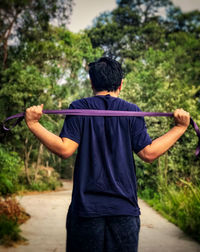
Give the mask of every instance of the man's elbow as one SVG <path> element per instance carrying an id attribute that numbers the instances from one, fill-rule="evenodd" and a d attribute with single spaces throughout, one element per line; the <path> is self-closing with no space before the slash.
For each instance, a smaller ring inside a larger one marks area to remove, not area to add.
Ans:
<path id="1" fill-rule="evenodd" d="M 151 155 L 146 155 L 148 156 L 143 157 L 142 160 L 147 163 L 153 163 L 156 159 L 157 158 Z"/>
<path id="2" fill-rule="evenodd" d="M 72 156 L 78 147 L 78 143 L 70 139 L 66 138 L 62 138 L 62 140 L 63 144 L 59 153 L 59 155 L 62 159 L 66 159 Z"/>
<path id="3" fill-rule="evenodd" d="M 148 146 L 138 153 L 138 155 L 143 161 L 147 163 L 151 163 L 155 160 L 156 160 L 158 156 L 157 157 L 156 153 L 152 152 L 151 149 L 150 145 Z"/>
<path id="4" fill-rule="evenodd" d="M 64 151 L 59 154 L 59 155 L 62 159 L 66 159 L 72 156 L 73 153 L 66 151 Z"/>

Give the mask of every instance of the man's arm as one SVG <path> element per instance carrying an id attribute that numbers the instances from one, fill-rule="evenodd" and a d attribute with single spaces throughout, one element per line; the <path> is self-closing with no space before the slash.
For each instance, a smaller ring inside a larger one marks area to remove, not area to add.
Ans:
<path id="1" fill-rule="evenodd" d="M 167 151 L 169 148 L 173 146 L 176 142 L 184 133 L 187 129 L 190 123 L 190 114 L 182 109 L 176 109 L 174 113 L 175 124 L 176 124 L 172 129 L 162 136 L 154 140 L 151 144 L 147 146 L 143 149 L 137 154 L 143 161 L 151 163 L 152 162 Z"/>
<path id="2" fill-rule="evenodd" d="M 43 104 L 39 106 L 34 106 L 27 109 L 25 118 L 27 125 L 30 130 L 47 148 L 52 152 L 63 158 L 67 158 L 71 156 L 75 151 L 78 147 L 78 143 L 70 139 L 66 138 L 61 138 L 58 136 L 52 133 L 42 126 L 39 122 L 40 117 L 42 116 Z"/>

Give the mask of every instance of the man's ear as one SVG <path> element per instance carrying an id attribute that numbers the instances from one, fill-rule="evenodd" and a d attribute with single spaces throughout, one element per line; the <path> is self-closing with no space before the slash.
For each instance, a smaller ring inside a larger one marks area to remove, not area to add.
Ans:
<path id="1" fill-rule="evenodd" d="M 123 78 L 121 82 L 121 83 L 118 89 L 120 90 L 118 91 L 121 91 L 123 82 Z"/>

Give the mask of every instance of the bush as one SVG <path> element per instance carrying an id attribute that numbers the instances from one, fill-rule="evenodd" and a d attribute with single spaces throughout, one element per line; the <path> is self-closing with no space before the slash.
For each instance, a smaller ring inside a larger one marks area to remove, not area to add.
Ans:
<path id="1" fill-rule="evenodd" d="M 5 195 L 15 193 L 18 189 L 18 177 L 22 167 L 22 163 L 20 158 L 16 152 L 10 152 L 5 149 L 0 145 L 0 195 Z"/>
<path id="2" fill-rule="evenodd" d="M 10 219 L 5 215 L 1 215 L 0 218 L 0 242 L 1 246 L 2 244 L 6 246 L 11 246 L 13 243 L 23 239 L 20 234 L 21 230 L 20 231 L 19 225 L 17 222 Z"/>
<path id="3" fill-rule="evenodd" d="M 152 199 L 148 198 L 149 195 L 146 193 L 140 193 L 140 196 L 144 196 L 143 200 L 144 199 L 153 207 L 169 220 L 181 228 L 181 229 L 200 242 L 200 228 L 199 230 L 200 224 L 200 187 L 196 186 L 191 183 L 181 180 L 179 187 L 171 185 L 167 187 L 163 188 L 163 190 L 158 193 L 154 194 Z"/>
<path id="4" fill-rule="evenodd" d="M 19 225 L 23 223 L 28 219 L 30 218 L 30 214 L 29 216 L 14 198 L 7 198 L 9 199 L 0 198 L 0 244 L 2 244 L 8 246 L 12 246 L 14 242 L 25 241 L 25 239 L 20 235 L 21 229 L 20 231 Z"/>
<path id="5" fill-rule="evenodd" d="M 45 191 L 49 189 L 47 184 L 41 181 L 35 181 L 37 182 L 32 182 L 31 185 L 28 186 L 28 190 L 35 191 Z"/>
<path id="6" fill-rule="evenodd" d="M 0 216 L 5 215 L 10 219 L 17 222 L 19 224 L 21 224 L 25 222 L 30 216 L 25 211 L 16 200 L 15 198 L 0 198 Z"/>
<path id="7" fill-rule="evenodd" d="M 59 180 L 60 176 L 56 171 L 53 171 L 49 177 L 45 170 L 40 170 L 38 174 L 39 175 L 36 181 L 34 181 L 29 185 L 27 185 L 27 190 L 43 191 L 50 190 L 57 190 L 55 189 L 62 186 L 62 182 Z"/>

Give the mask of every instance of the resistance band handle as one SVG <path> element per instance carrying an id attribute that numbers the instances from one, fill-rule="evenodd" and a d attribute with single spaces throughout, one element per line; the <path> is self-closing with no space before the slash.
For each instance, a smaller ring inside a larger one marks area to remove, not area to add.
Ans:
<path id="1" fill-rule="evenodd" d="M 125 111 L 105 110 L 100 110 L 80 109 L 67 109 L 65 110 L 43 110 L 43 114 L 56 114 L 69 115 L 90 116 L 131 116 L 142 117 L 146 116 L 155 117 L 162 117 L 160 116 L 167 117 L 173 117 L 173 113 L 152 112 L 131 111 Z M 24 119 L 25 115 L 25 111 L 21 113 L 17 114 L 9 117 L 4 120 L 3 124 L 3 128 L 6 132 L 13 128 L 20 122 Z M 195 154 L 197 157 L 200 153 L 200 131 L 197 125 L 191 117 L 190 119 L 190 123 L 193 127 L 197 135 L 198 139 L 199 139 L 197 148 Z M 12 119 L 18 119 L 11 125 L 10 129 L 5 126 L 5 123 Z"/>

